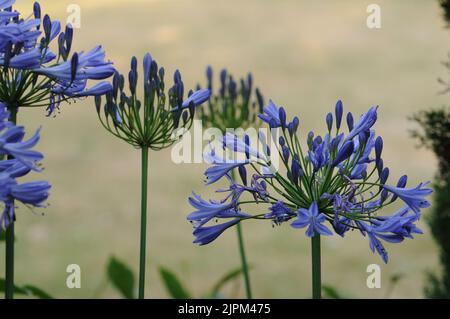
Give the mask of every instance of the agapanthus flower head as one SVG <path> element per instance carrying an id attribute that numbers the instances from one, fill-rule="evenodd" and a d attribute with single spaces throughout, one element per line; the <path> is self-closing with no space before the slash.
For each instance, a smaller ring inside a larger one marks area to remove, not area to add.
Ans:
<path id="1" fill-rule="evenodd" d="M 252 74 L 249 72 L 245 78 L 237 79 L 224 68 L 219 73 L 219 84 L 216 89 L 214 79 L 214 73 L 212 67 L 208 66 L 206 72 L 207 83 L 206 87 L 211 93 L 211 97 L 206 106 L 199 110 L 198 117 L 202 120 L 204 127 L 214 127 L 219 129 L 225 133 L 227 129 L 234 128 L 241 128 L 245 129 L 257 123 L 258 119 L 257 114 L 261 112 L 264 104 L 264 99 L 259 89 L 254 87 Z"/>
<path id="2" fill-rule="evenodd" d="M 39 130 L 28 140 L 24 140 L 25 134 L 24 128 L 8 121 L 9 114 L 4 103 L 0 103 L 0 157 L 9 159 L 4 159 L 0 161 L 0 200 L 3 204 L 3 211 L 0 217 L 0 231 L 5 229 L 16 219 L 15 209 L 16 207 L 15 202 L 19 202 L 29 207 L 44 207 L 49 194 L 50 184 L 45 181 L 36 181 L 19 183 L 17 179 L 27 175 L 31 170 L 40 171 L 39 164 L 43 157 L 41 153 L 32 149 L 37 143 L 39 139 Z"/>
<path id="3" fill-rule="evenodd" d="M 88 88 L 88 80 L 103 80 L 113 75 L 114 69 L 111 62 L 105 60 L 105 54 L 102 48 L 98 46 L 87 52 L 76 52 L 71 55 L 73 36 L 73 28 L 68 24 L 63 32 L 60 21 L 53 20 L 47 15 L 42 16 L 41 8 L 38 2 L 34 3 L 32 17 L 22 18 L 19 12 L 13 11 L 11 7 L 15 0 L 0 2 L 0 65 L 3 69 L 0 75 L 0 100 L 6 102 L 9 108 L 32 107 L 46 107 L 49 115 L 53 114 L 63 101 L 69 101 L 90 95 L 103 94 L 111 90 L 111 85 L 105 81 Z"/>
<path id="4" fill-rule="evenodd" d="M 104 95 L 103 102 L 100 95 L 96 96 L 95 102 L 98 115 L 101 122 L 108 131 L 117 137 L 138 148 L 147 147 L 154 150 L 159 150 L 171 146 L 185 130 L 191 126 L 196 108 L 209 99 L 210 93 L 208 89 L 200 89 L 194 92 L 190 90 L 186 96 L 183 82 L 179 70 L 174 73 L 172 86 L 166 91 L 165 72 L 164 67 L 160 67 L 148 52 L 143 58 L 142 89 L 138 89 L 138 62 L 136 57 L 131 58 L 131 66 L 128 76 L 128 86 L 125 85 L 125 76 L 117 72 L 113 76 L 113 89 Z"/>
<path id="5" fill-rule="evenodd" d="M 352 113 L 346 114 L 347 130 L 342 126 L 343 106 L 341 101 L 337 101 L 334 114 L 329 112 L 325 118 L 326 127 L 323 135 L 310 132 L 303 137 L 298 130 L 299 126 L 298 118 L 289 121 L 283 108 L 270 101 L 259 116 L 272 129 L 278 129 L 281 135 L 271 134 L 276 149 L 269 150 L 263 154 L 256 152 L 257 145 L 249 145 L 249 141 L 230 134 L 224 138 L 234 143 L 223 143 L 224 147 L 237 153 L 253 154 L 244 161 L 238 162 L 215 161 L 206 171 L 207 184 L 218 183 L 223 178 L 230 183 L 231 201 L 233 212 L 239 212 L 245 206 L 254 203 L 269 206 L 259 213 L 244 217 L 233 214 L 233 222 L 208 227 L 207 223 L 219 221 L 224 217 L 220 213 L 212 212 L 208 220 L 202 223 L 198 218 L 194 224 L 194 234 L 198 239 L 198 234 L 208 234 L 207 240 L 194 241 L 203 244 L 208 243 L 215 239 L 228 228 L 244 220 L 269 220 L 278 225 L 293 219 L 291 226 L 295 228 L 306 228 L 306 236 L 311 237 L 318 235 L 330 236 L 334 232 L 343 237 L 349 230 L 358 229 L 363 236 L 368 237 L 370 249 L 377 252 L 386 263 L 389 257 L 382 242 L 397 243 L 423 232 L 414 225 L 420 217 L 421 210 L 431 205 L 426 198 L 433 191 L 426 187 L 427 183 L 421 183 L 417 187 L 407 188 L 407 175 L 402 175 L 394 187 L 388 184 L 390 170 L 385 165 L 382 158 L 383 142 L 381 137 L 377 136 L 373 127 L 377 119 L 378 107 L 372 107 L 355 122 Z M 243 182 L 242 173 L 251 174 L 252 178 L 265 183 L 266 187 L 263 192 L 239 191 L 248 186 L 232 178 L 230 172 L 237 169 Z M 402 209 L 390 215 L 381 214 L 399 199 L 405 204 Z M 281 157 L 283 166 L 277 170 L 272 169 L 273 153 Z"/>

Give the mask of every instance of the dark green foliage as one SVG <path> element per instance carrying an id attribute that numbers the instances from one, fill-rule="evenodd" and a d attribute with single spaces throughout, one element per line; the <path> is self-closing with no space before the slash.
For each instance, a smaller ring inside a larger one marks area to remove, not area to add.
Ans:
<path id="1" fill-rule="evenodd" d="M 426 296 L 430 298 L 450 298 L 450 108 L 439 108 L 420 112 L 412 118 L 421 125 L 422 131 L 414 131 L 413 135 L 419 139 L 423 145 L 431 149 L 437 157 L 439 170 L 434 181 L 434 200 L 431 212 L 428 215 L 427 220 L 434 238 L 439 247 L 442 272 L 440 275 L 430 273 L 428 283 L 425 289 Z"/>
<path id="2" fill-rule="evenodd" d="M 444 17 L 448 24 L 449 22 L 450 24 L 450 0 L 439 0 L 442 10 L 443 8 L 443 13 Z"/>
<path id="3" fill-rule="evenodd" d="M 175 274 L 166 268 L 160 266 L 159 271 L 162 279 L 165 285 L 170 296 L 175 299 L 190 299 L 192 298 L 189 292 L 188 293 Z"/>
<path id="4" fill-rule="evenodd" d="M 133 272 L 129 268 L 129 267 L 115 257 L 111 257 L 108 264 L 107 269 L 108 279 L 114 286 L 122 295 L 124 298 L 131 299 L 135 298 L 135 280 Z"/>
<path id="5" fill-rule="evenodd" d="M 450 109 L 446 107 L 435 109 L 420 112 L 413 116 L 413 120 L 420 124 L 422 131 L 413 131 L 413 136 L 419 139 L 422 145 L 431 149 L 435 154 L 437 156 L 439 168 L 439 178 L 448 181 L 450 180 Z"/>
<path id="6" fill-rule="evenodd" d="M 170 296 L 175 299 L 189 299 L 194 298 L 184 287 L 180 280 L 175 273 L 164 267 L 160 267 L 160 274 L 163 281 Z M 207 294 L 203 297 L 216 299 L 217 298 L 222 298 L 223 296 L 220 292 L 223 287 L 228 283 L 234 280 L 242 274 L 242 268 L 237 268 L 232 270 L 227 273 L 221 278 L 218 281 Z"/>
<path id="7" fill-rule="evenodd" d="M 16 294 L 30 297 L 34 297 L 40 299 L 53 299 L 50 295 L 39 288 L 36 287 L 32 285 L 16 286 L 15 284 L 14 289 L 14 294 Z M 5 289 L 5 280 L 4 278 L 0 278 L 0 292 L 4 293 Z"/>

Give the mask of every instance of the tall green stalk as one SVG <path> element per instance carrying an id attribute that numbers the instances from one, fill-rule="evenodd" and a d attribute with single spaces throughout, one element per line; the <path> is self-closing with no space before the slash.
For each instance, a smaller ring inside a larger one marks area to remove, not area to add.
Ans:
<path id="1" fill-rule="evenodd" d="M 241 266 L 244 278 L 244 282 L 245 286 L 246 294 L 247 299 L 252 299 L 252 294 L 250 282 L 250 278 L 249 273 L 244 244 L 243 237 L 242 227 L 240 223 L 236 226 L 237 231 L 237 235 L 238 239 L 239 250 L 241 261 Z M 234 181 L 235 177 L 234 169 L 231 173 L 233 179 Z"/>
<path id="2" fill-rule="evenodd" d="M 140 244 L 140 257 L 139 280 L 139 291 L 138 295 L 139 299 L 144 299 L 145 287 L 145 277 L 146 255 L 146 237 L 147 215 L 147 196 L 148 174 L 148 147 L 142 147 L 142 156 L 141 163 L 142 167 L 141 172 L 141 221 Z"/>
<path id="3" fill-rule="evenodd" d="M 13 299 L 14 285 L 14 236 L 15 238 L 14 231 L 14 222 L 11 222 L 5 233 L 5 278 L 5 299 Z M 9 107 L 10 115 L 10 121 L 16 124 L 17 122 L 17 107 Z"/>
<path id="4" fill-rule="evenodd" d="M 321 299 L 321 257 L 320 238 L 320 234 L 315 234 L 315 236 L 311 238 L 312 262 L 312 295 L 313 299 Z"/>

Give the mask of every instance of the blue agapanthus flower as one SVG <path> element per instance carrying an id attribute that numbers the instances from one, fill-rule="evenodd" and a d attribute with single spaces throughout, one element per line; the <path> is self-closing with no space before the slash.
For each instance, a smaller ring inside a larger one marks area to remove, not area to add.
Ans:
<path id="1" fill-rule="evenodd" d="M 341 100 L 336 103 L 335 114 L 329 113 L 325 116 L 326 131 L 322 136 L 310 131 L 301 143 L 302 135 L 298 132 L 299 122 L 297 117 L 289 121 L 283 108 L 270 101 L 259 116 L 271 129 L 272 148 L 261 133 L 251 144 L 249 136 L 237 136 L 229 133 L 223 138 L 222 147 L 232 151 L 235 156 L 245 154 L 245 160 L 220 160 L 214 149 L 206 155 L 212 165 L 206 171 L 208 185 L 225 179 L 230 185 L 226 199 L 210 202 L 202 200 L 208 208 L 212 204 L 216 209 L 207 210 L 207 220 L 194 213 L 188 216 L 194 227 L 195 243 L 206 244 L 217 238 L 228 228 L 240 222 L 254 219 L 271 221 L 276 225 L 292 220 L 291 226 L 295 228 L 306 228 L 307 237 L 319 235 L 331 236 L 334 232 L 343 237 L 350 230 L 357 230 L 368 239 L 370 249 L 380 255 L 384 262 L 388 262 L 388 254 L 383 243 L 398 243 L 423 232 L 416 226 L 422 210 L 430 205 L 427 198 L 433 191 L 423 183 L 411 188 L 407 187 L 407 176 L 403 175 L 393 186 L 388 184 L 390 172 L 382 160 L 383 140 L 373 129 L 377 119 L 378 107 L 372 107 L 355 122 L 353 113 L 346 113 L 347 131 L 343 127 L 343 106 Z M 268 206 L 259 213 L 241 216 L 241 209 L 254 203 Z M 390 215 L 381 213 L 389 210 L 389 206 L 399 200 L 404 203 L 404 207 Z M 232 179 L 231 170 L 238 170 L 240 179 Z M 191 200 L 191 204 L 198 209 L 198 203 Z M 248 184 L 248 174 L 252 183 Z M 223 219 L 227 222 L 217 224 Z"/>
<path id="2" fill-rule="evenodd" d="M 88 88 L 88 80 L 101 80 L 111 77 L 115 71 L 111 62 L 105 60 L 105 54 L 100 45 L 87 52 L 75 52 L 70 56 L 73 37 L 73 28 L 68 24 L 63 32 L 59 21 L 50 19 L 48 15 L 42 16 L 40 4 L 35 1 L 32 17 L 22 18 L 19 12 L 12 10 L 13 0 L 1 0 L 0 5 L 0 66 L 4 68 L 0 78 L 0 100 L 8 104 L 8 108 L 33 107 L 46 106 L 49 115 L 54 114 L 62 102 L 90 95 L 94 96 L 106 93 L 113 88 L 108 82 L 100 82 Z M 52 51 L 52 46 L 58 47 L 57 54 Z"/>
<path id="3" fill-rule="evenodd" d="M 3 157 L 8 156 L 9 159 L 0 161 L 0 201 L 4 206 L 3 212 L 0 216 L 0 230 L 4 230 L 16 219 L 15 208 L 15 202 L 19 202 L 29 207 L 45 207 L 45 202 L 49 195 L 50 184 L 45 181 L 36 181 L 19 183 L 17 179 L 26 175 L 32 170 L 40 170 L 38 166 L 43 157 L 41 153 L 32 149 L 37 143 L 39 139 L 39 131 L 36 132 L 34 136 L 27 140 L 24 140 L 25 133 L 23 127 L 14 125 L 13 123 L 8 121 L 9 114 L 4 103 L 0 103 L 0 155 Z"/>

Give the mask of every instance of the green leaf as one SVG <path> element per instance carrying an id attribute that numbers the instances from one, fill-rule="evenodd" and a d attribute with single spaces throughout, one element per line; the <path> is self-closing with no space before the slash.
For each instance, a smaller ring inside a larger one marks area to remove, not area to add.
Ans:
<path id="1" fill-rule="evenodd" d="M 23 295 L 34 297 L 41 299 L 54 299 L 49 294 L 45 292 L 41 289 L 31 285 L 26 285 L 21 287 L 15 285 L 14 288 L 14 294 L 18 294 Z M 5 292 L 5 280 L 4 278 L 0 278 L 0 292 Z"/>
<path id="2" fill-rule="evenodd" d="M 162 279 L 170 296 L 175 299 L 190 299 L 192 298 L 189 292 L 187 292 L 175 274 L 166 268 L 162 267 L 159 267 L 159 271 Z"/>
<path id="3" fill-rule="evenodd" d="M 32 285 L 26 285 L 21 288 L 28 293 L 25 294 L 37 297 L 40 299 L 54 299 L 50 295 L 41 289 Z"/>
<path id="4" fill-rule="evenodd" d="M 211 291 L 210 295 L 213 297 L 217 295 L 224 285 L 233 280 L 237 278 L 242 272 L 242 268 L 236 268 L 225 274 L 214 286 Z"/>
<path id="5" fill-rule="evenodd" d="M 345 299 L 345 298 L 337 289 L 330 285 L 322 285 L 322 291 L 325 298 L 334 299 Z"/>
<path id="6" fill-rule="evenodd" d="M 114 286 L 114 287 L 118 289 L 123 296 L 128 299 L 132 299 L 135 298 L 134 290 L 135 284 L 135 280 L 134 275 L 130 268 L 122 262 L 113 256 L 111 256 L 107 268 L 108 278 Z"/>

